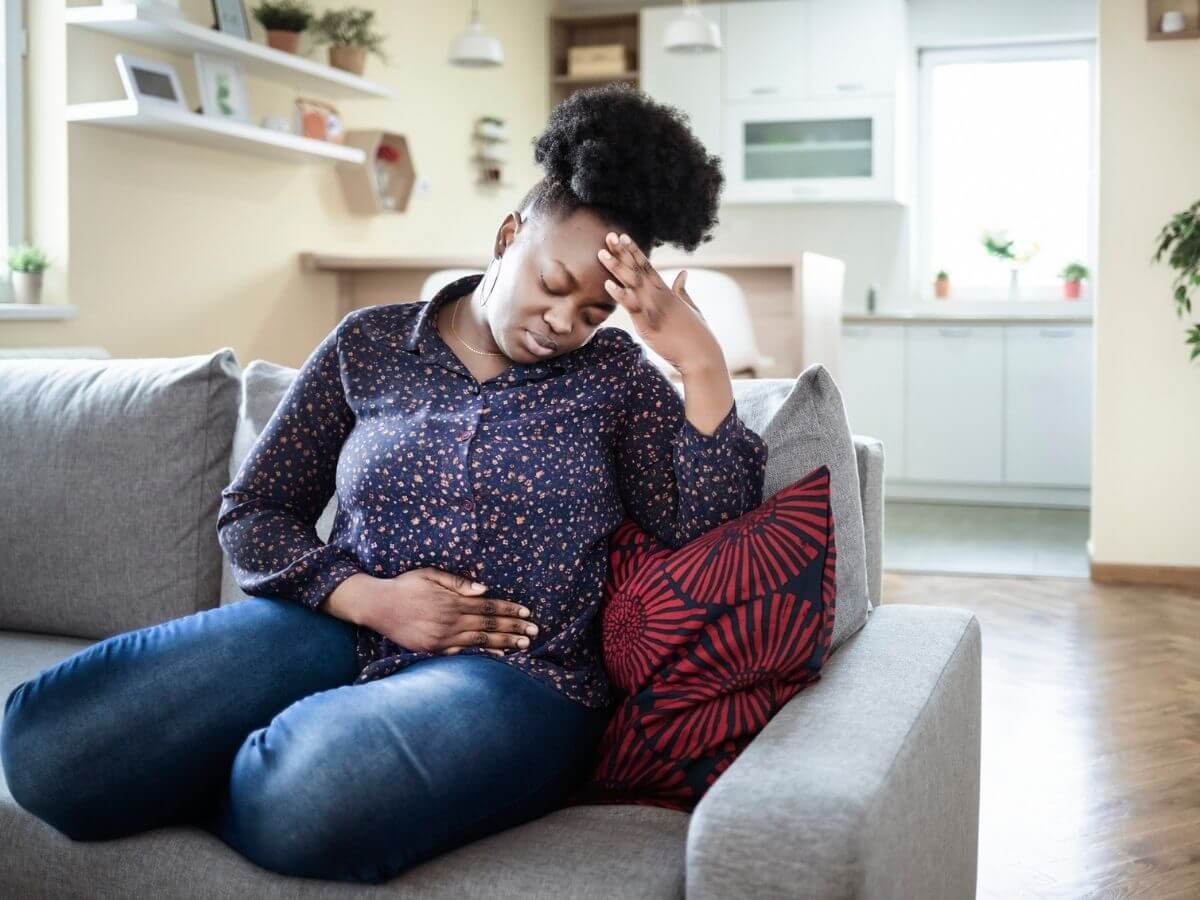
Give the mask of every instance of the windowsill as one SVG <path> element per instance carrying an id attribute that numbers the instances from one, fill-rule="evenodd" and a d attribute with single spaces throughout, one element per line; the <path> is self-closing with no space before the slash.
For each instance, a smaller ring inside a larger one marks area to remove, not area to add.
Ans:
<path id="1" fill-rule="evenodd" d="M 78 310 L 76 306 L 67 304 L 27 303 L 8 303 L 0 302 L 0 320 L 29 321 L 63 320 L 75 317 Z"/>

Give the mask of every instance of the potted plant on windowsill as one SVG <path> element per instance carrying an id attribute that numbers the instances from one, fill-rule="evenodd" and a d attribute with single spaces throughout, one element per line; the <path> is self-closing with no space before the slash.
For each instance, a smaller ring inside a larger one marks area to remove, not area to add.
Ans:
<path id="1" fill-rule="evenodd" d="M 934 294 L 937 299 L 945 299 L 949 297 L 950 291 L 950 283 L 948 274 L 945 270 L 940 270 L 935 274 L 934 287 Z"/>
<path id="2" fill-rule="evenodd" d="M 13 289 L 16 303 L 37 304 L 41 302 L 41 291 L 44 271 L 49 265 L 48 259 L 44 251 L 37 247 L 26 243 L 14 247 L 10 247 L 8 261 Z"/>
<path id="3" fill-rule="evenodd" d="M 1063 281 L 1063 298 L 1069 300 L 1076 300 L 1080 298 L 1081 292 L 1081 282 L 1089 276 L 1089 270 L 1082 264 L 1078 262 L 1071 262 L 1064 267 L 1060 274 Z"/>
<path id="4" fill-rule="evenodd" d="M 359 75 L 363 73 L 367 52 L 373 53 L 386 63 L 388 59 L 381 48 L 384 36 L 373 31 L 375 11 L 354 7 L 338 10 L 328 10 L 317 19 L 312 27 L 314 44 L 329 44 L 329 65 Z"/>
<path id="5" fill-rule="evenodd" d="M 291 53 L 297 53 L 301 33 L 306 30 L 314 17 L 314 13 L 308 0 L 265 0 L 252 10 L 253 17 L 266 29 L 267 44 L 272 48 Z"/>

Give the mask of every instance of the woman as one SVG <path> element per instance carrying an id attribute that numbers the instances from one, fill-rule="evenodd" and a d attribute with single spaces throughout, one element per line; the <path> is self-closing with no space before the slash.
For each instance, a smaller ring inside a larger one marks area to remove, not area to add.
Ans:
<path id="1" fill-rule="evenodd" d="M 739 420 L 721 347 L 686 292 L 684 272 L 668 287 L 645 255 L 666 240 L 693 251 L 714 223 L 723 175 L 677 113 L 619 85 L 580 91 L 556 108 L 534 151 L 547 174 L 500 224 L 487 273 L 454 280 L 426 302 L 385 304 L 351 311 L 311 354 L 222 498 L 217 533 L 247 600 L 108 638 L 14 689 L 7 700 L 1 753 L 13 796 L 23 806 L 78 841 L 110 838 L 172 823 L 197 822 L 251 860 L 277 873 L 379 883 L 434 855 L 557 809 L 589 770 L 611 706 L 596 627 L 607 569 L 607 538 L 627 514 L 669 546 L 679 546 L 760 504 L 767 447 Z M 626 331 L 602 325 L 620 303 L 648 344 L 682 373 L 684 399 Z M 319 541 L 313 526 L 335 491 L 339 505 L 329 543 Z"/>

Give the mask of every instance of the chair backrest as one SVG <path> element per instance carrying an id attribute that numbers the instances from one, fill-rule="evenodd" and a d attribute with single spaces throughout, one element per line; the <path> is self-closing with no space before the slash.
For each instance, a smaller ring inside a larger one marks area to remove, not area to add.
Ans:
<path id="1" fill-rule="evenodd" d="M 442 287 L 459 278 L 474 274 L 483 274 L 484 270 L 468 268 L 448 268 L 433 272 L 423 281 L 418 300 L 424 301 L 432 298 Z"/>
<path id="2" fill-rule="evenodd" d="M 686 285 L 687 292 L 695 302 L 720 344 L 730 372 L 750 369 L 760 375 L 765 367 L 774 365 L 775 359 L 761 352 L 755 337 L 747 300 L 739 284 L 727 274 L 709 269 L 689 267 Z M 645 348 L 648 358 L 665 371 L 671 371 L 671 366 L 642 341 L 628 312 L 622 306 L 604 323 L 630 332 Z M 680 268 L 660 269 L 660 275 L 668 285 L 673 284 Z"/>

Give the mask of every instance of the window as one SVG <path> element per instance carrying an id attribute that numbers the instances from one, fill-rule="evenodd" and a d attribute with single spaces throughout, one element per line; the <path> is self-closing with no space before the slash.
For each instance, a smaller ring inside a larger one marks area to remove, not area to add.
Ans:
<path id="1" fill-rule="evenodd" d="M 0 248 L 4 249 L 5 276 L 0 282 L 0 302 L 13 302 L 13 293 L 7 267 L 7 248 L 25 240 L 23 142 L 24 129 L 23 98 L 23 62 L 25 54 L 25 35 L 21 0 L 3 0 L 0 18 L 0 75 L 3 79 L 0 95 L 4 126 L 0 131 L 0 242 Z"/>
<path id="2" fill-rule="evenodd" d="M 1073 42 L 924 50 L 920 53 L 919 166 L 917 276 L 922 298 L 932 296 L 932 281 L 939 270 L 948 272 L 953 300 L 1048 300 L 1062 297 L 1059 273 L 1067 263 L 1079 262 L 1091 269 L 1095 255 L 1094 44 L 1090 40 Z M 1019 256 L 1015 263 L 988 254 L 982 241 L 986 231 Z"/>

